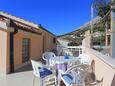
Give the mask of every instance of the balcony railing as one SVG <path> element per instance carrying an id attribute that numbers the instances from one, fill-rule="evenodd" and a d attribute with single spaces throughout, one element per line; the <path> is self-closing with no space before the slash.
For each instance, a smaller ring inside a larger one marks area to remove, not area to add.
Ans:
<path id="1" fill-rule="evenodd" d="M 57 48 L 57 52 L 61 54 L 57 54 L 59 55 L 63 55 L 67 54 L 71 56 L 80 56 L 78 55 L 82 54 L 83 50 L 83 47 L 81 46 L 70 46 L 64 47 L 60 45 L 60 47 L 58 44 Z"/>

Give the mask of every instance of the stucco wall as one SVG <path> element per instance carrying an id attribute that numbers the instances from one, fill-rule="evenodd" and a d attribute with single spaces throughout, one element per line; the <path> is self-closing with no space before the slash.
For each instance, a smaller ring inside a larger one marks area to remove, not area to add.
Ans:
<path id="1" fill-rule="evenodd" d="M 94 61 L 95 65 L 92 67 L 94 67 L 94 71 L 98 80 L 101 80 L 103 78 L 102 86 L 115 86 L 114 79 L 115 81 L 115 74 L 114 76 L 115 72 L 115 59 L 107 56 L 99 52 L 92 49 L 88 46 L 85 44 L 84 45 L 85 49 L 84 47 L 84 52 L 88 54 L 89 56 L 90 54 L 90 59 L 91 61 L 90 62 Z M 84 43 L 88 43 L 89 46 L 90 44 L 90 36 L 89 38 L 90 34 L 91 33 L 85 33 L 86 36 L 85 37 L 83 41 Z"/>
<path id="2" fill-rule="evenodd" d="M 109 58 L 111 57 L 106 57 L 106 56 L 94 50 L 90 49 L 86 49 L 85 52 L 90 55 L 91 59 L 91 61 L 94 60 L 95 62 L 95 73 L 98 80 L 101 80 L 103 77 L 103 85 L 101 86 L 115 86 L 115 84 L 111 84 L 114 82 L 115 82 L 115 81 L 113 81 L 114 76 L 115 72 L 115 70 L 114 66 L 111 65 L 115 65 L 110 61 L 115 61 L 115 59 Z"/>
<path id="3" fill-rule="evenodd" d="M 21 66 L 22 62 L 22 42 L 23 38 L 29 38 L 30 40 L 30 59 L 39 59 L 41 57 L 43 50 L 43 39 L 42 35 L 38 35 L 27 32 L 21 31 L 19 31 L 14 37 L 14 61 L 15 69 L 16 69 Z"/>
<path id="4" fill-rule="evenodd" d="M 9 50 L 6 48 L 9 46 L 8 41 L 9 35 L 7 31 L 3 31 L 1 28 L 0 33 L 0 75 L 7 73 L 9 70 L 8 71 L 9 67 Z"/>
<path id="5" fill-rule="evenodd" d="M 51 50 L 55 48 L 55 45 L 53 41 L 54 39 L 54 37 L 47 33 L 46 34 L 46 51 L 53 51 Z"/>
<path id="6" fill-rule="evenodd" d="M 28 63 L 28 62 L 26 63 L 22 63 L 22 42 L 23 38 L 29 38 L 30 40 L 30 59 L 37 59 L 41 58 L 43 51 L 43 42 L 45 42 L 45 48 L 44 52 L 46 51 L 50 51 L 54 49 L 56 47 L 56 43 L 53 43 L 53 40 L 55 36 L 54 36 L 51 34 L 45 31 L 38 28 L 42 33 L 43 34 L 39 35 L 28 32 L 20 30 L 19 29 L 17 34 L 15 34 L 14 39 L 14 68 L 15 70 L 19 68 Z M 5 74 L 9 73 L 10 69 L 10 29 L 9 32 L 7 28 L 7 30 L 5 29 L 0 29 L 0 76 L 2 73 Z M 44 33 L 45 35 L 45 41 L 43 41 Z"/>
<path id="7" fill-rule="evenodd" d="M 47 51 L 53 51 L 51 50 L 56 49 L 56 42 L 55 44 L 53 40 L 55 39 L 53 38 L 57 38 L 55 36 L 42 29 L 39 28 L 42 33 L 43 33 L 44 41 L 45 42 L 44 45 L 44 52 Z"/>

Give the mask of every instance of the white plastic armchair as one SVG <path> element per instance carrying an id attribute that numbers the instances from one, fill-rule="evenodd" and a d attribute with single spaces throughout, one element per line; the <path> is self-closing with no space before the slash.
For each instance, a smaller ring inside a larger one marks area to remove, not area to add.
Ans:
<path id="1" fill-rule="evenodd" d="M 86 75 L 86 73 L 87 69 L 86 71 L 87 67 L 84 67 L 86 68 L 83 67 L 87 65 L 80 64 L 79 65 L 75 65 L 71 67 L 66 71 L 65 72 L 59 71 L 58 84 L 58 86 L 60 86 L 60 81 L 62 80 L 65 84 L 67 86 L 73 86 L 73 84 L 77 84 L 79 86 L 85 86 L 84 78 Z M 85 73 L 83 73 L 84 70 Z M 82 76 L 81 77 L 81 75 L 82 75 Z"/>
<path id="2" fill-rule="evenodd" d="M 90 56 L 88 54 L 82 53 L 84 54 L 80 54 L 78 57 L 80 61 L 81 64 L 85 64 L 89 65 L 90 63 Z"/>
<path id="3" fill-rule="evenodd" d="M 56 86 L 57 85 L 56 76 L 57 75 L 50 70 L 45 67 L 45 65 L 44 65 L 39 61 L 37 61 L 31 60 L 32 65 L 33 69 L 34 77 L 33 82 L 33 86 L 34 86 L 34 82 L 35 78 L 36 77 L 40 79 L 40 85 L 38 86 L 46 86 L 46 83 L 44 83 L 45 80 L 49 80 L 53 78 L 55 78 L 52 80 L 54 80 L 53 84 L 54 82 Z"/>
<path id="4" fill-rule="evenodd" d="M 46 66 L 51 67 L 52 65 L 53 67 L 55 63 L 55 59 L 56 55 L 52 52 L 47 52 L 43 53 L 42 57 L 46 62 Z"/>
<path id="5" fill-rule="evenodd" d="M 63 48 L 63 54 L 66 55 L 73 56 L 73 53 L 67 48 Z"/>

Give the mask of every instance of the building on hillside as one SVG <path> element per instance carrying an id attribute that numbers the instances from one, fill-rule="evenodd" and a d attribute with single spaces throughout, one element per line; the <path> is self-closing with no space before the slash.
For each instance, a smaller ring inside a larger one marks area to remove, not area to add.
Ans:
<path id="1" fill-rule="evenodd" d="M 47 51 L 51 51 L 55 48 L 56 44 L 56 36 L 44 28 L 40 25 L 33 23 L 17 17 L 11 15 L 3 12 L 1 10 L 0 15 L 0 48 L 0 74 L 6 74 L 12 72 L 13 72 L 17 69 L 21 67 L 27 63 L 28 63 L 30 59 L 39 59 L 41 56 L 43 52 Z"/>

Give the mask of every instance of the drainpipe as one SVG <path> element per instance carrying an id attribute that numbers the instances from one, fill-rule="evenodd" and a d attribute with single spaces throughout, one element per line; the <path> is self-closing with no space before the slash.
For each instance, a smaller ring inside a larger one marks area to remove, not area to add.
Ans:
<path id="1" fill-rule="evenodd" d="M 18 33 L 18 29 L 14 27 L 16 26 L 15 25 L 12 20 L 10 20 L 10 24 L 9 27 L 10 25 L 9 31 L 10 29 L 10 73 L 13 73 L 14 71 L 14 35 Z"/>
<path id="2" fill-rule="evenodd" d="M 44 32 L 43 35 L 43 54 L 46 50 L 46 36 Z"/>
<path id="3" fill-rule="evenodd" d="M 14 29 L 14 32 L 10 32 L 10 73 L 13 73 L 14 71 L 14 35 L 19 32 L 18 31 L 15 27 Z"/>

